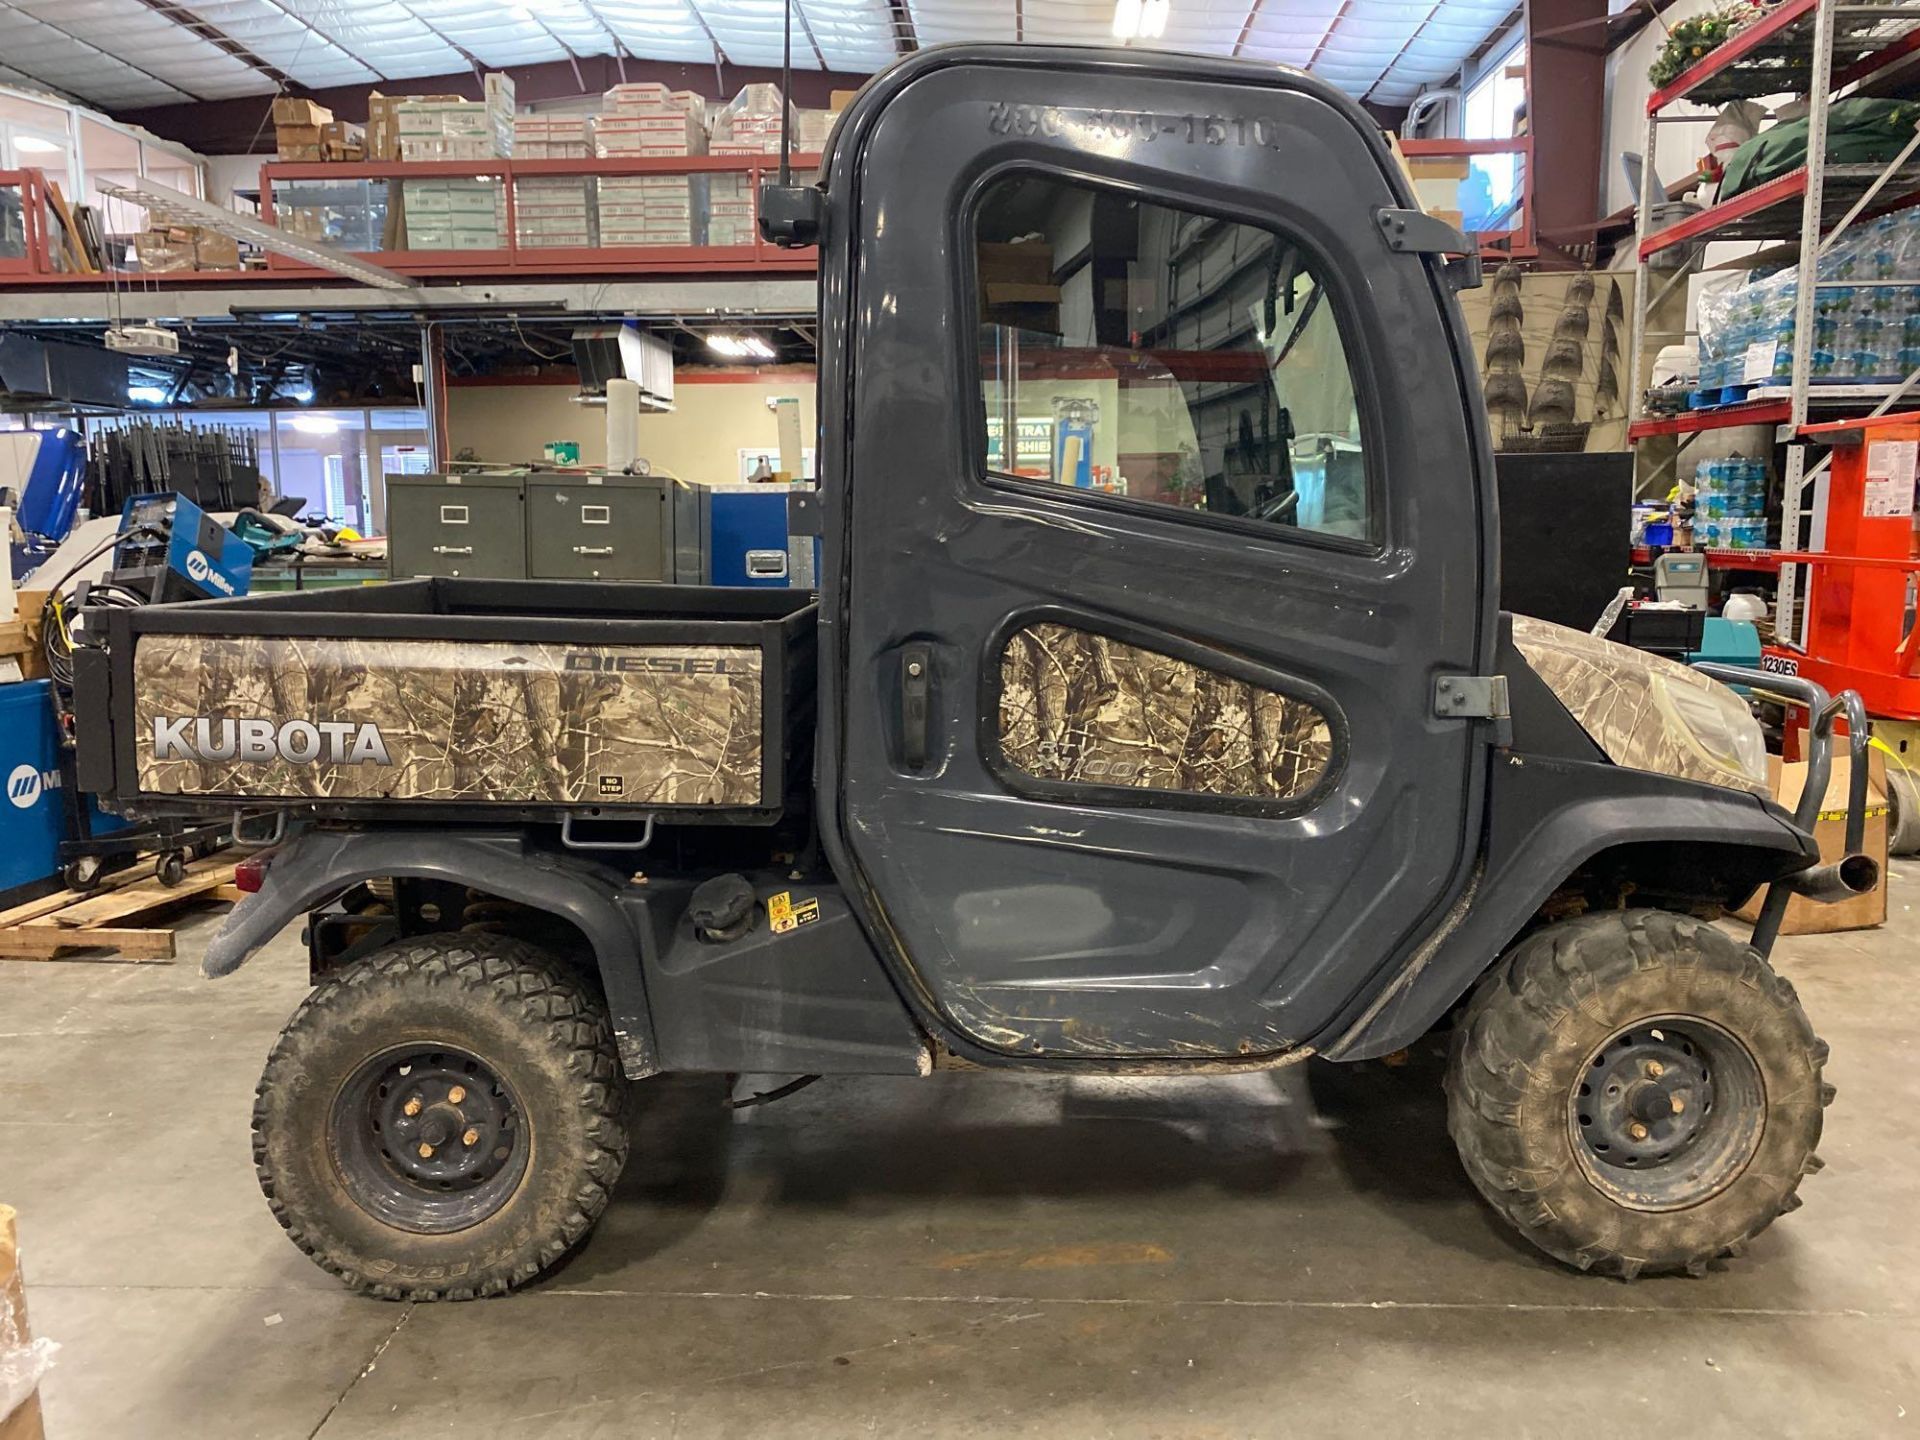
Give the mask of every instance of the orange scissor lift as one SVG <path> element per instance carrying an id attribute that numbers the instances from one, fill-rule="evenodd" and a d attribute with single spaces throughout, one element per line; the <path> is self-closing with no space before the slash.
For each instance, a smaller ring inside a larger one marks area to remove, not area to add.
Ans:
<path id="1" fill-rule="evenodd" d="M 1915 465 L 1920 462 L 1920 411 L 1810 425 L 1800 433 L 1820 438 L 1833 447 L 1822 528 L 1815 528 L 1817 549 L 1776 552 L 1780 563 L 1807 566 L 1805 647 L 1777 643 L 1764 648 L 1762 667 L 1811 679 L 1834 693 L 1847 688 L 1858 690 L 1868 712 L 1878 719 L 1920 726 L 1920 638 L 1916 638 L 1915 576 L 1920 570 L 1915 528 Z"/>

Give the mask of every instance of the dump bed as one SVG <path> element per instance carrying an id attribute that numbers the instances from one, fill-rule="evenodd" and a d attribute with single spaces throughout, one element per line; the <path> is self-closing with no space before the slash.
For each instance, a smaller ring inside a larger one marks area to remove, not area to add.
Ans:
<path id="1" fill-rule="evenodd" d="M 815 604 L 801 592 L 561 582 L 429 579 L 347 589 L 87 612 L 88 643 L 75 657 L 75 704 L 80 784 L 122 810 L 183 812 L 297 808 L 301 813 L 345 818 L 400 807 L 409 819 L 439 812 L 461 819 L 651 816 L 695 821 L 770 822 L 781 814 L 797 727 L 812 724 Z"/>

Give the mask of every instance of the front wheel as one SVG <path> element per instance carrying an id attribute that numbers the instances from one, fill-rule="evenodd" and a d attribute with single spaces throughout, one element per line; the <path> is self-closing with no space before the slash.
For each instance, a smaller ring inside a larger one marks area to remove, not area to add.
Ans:
<path id="1" fill-rule="evenodd" d="M 1513 948 L 1481 982 L 1454 1033 L 1448 1073 L 1449 1125 L 1468 1175 L 1481 1194 L 1535 1245 L 1569 1265 L 1622 1276 L 1679 1271 L 1697 1275 L 1797 1206 L 1800 1179 L 1820 1167 L 1815 1151 L 1833 1089 L 1821 1080 L 1828 1047 L 1815 1036 L 1790 984 L 1753 950 L 1704 922 L 1659 911 L 1641 910 L 1589 915 L 1542 928 Z"/>
<path id="2" fill-rule="evenodd" d="M 325 978 L 297 1011 L 271 1053 L 255 1097 L 253 1157 L 271 1209 L 300 1249 L 352 1288 L 395 1300 L 463 1299 L 505 1292 L 538 1276 L 584 1237 L 602 1212 L 627 1155 L 626 1094 L 609 1017 L 596 994 L 550 955 L 521 940 L 482 934 L 443 934 L 407 940 L 369 954 Z"/>

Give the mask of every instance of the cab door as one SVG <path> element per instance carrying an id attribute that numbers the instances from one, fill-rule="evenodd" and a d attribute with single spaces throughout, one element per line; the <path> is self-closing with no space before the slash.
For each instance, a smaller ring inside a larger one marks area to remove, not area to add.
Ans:
<path id="1" fill-rule="evenodd" d="M 892 950 L 904 987 L 962 1049 L 1054 1058 L 1243 1057 L 1308 1044 L 1430 931 L 1461 890 L 1478 832 L 1484 741 L 1472 722 L 1434 717 L 1436 678 L 1482 673 L 1491 648 L 1490 470 L 1456 310 L 1433 258 L 1393 250 L 1378 212 L 1410 203 L 1362 112 L 1308 78 L 1222 61 L 1031 48 L 936 51 L 868 89 L 844 123 L 831 164 L 823 371 L 842 392 L 823 404 L 826 481 L 842 498 L 827 540 L 823 805 L 835 859 L 857 871 L 873 934 Z"/>

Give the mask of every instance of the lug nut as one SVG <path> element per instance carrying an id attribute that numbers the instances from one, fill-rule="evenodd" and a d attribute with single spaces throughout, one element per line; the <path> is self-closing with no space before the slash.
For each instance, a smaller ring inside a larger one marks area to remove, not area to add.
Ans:
<path id="1" fill-rule="evenodd" d="M 1664 1073 L 1664 1067 L 1660 1061 L 1648 1061 L 1645 1068 L 1645 1073 L 1649 1079 L 1659 1079 Z"/>
<path id="2" fill-rule="evenodd" d="M 450 1089 L 447 1097 L 449 1102 L 457 1105 L 462 1102 L 466 1094 L 464 1087 L 456 1085 Z"/>
<path id="3" fill-rule="evenodd" d="M 411 1117 L 418 1115 L 424 1106 L 420 1096 L 416 1095 L 408 1100 L 403 1108 L 403 1112 L 406 1116 Z"/>
<path id="4" fill-rule="evenodd" d="M 470 1147 L 476 1144 L 479 1138 L 479 1131 L 475 1128 L 469 1128 L 464 1134 L 462 1138 L 463 1145 Z"/>
<path id="5" fill-rule="evenodd" d="M 421 1158 L 430 1158 L 434 1152 L 434 1148 L 430 1143 L 423 1142 L 418 1145 L 418 1153 Z"/>
<path id="6" fill-rule="evenodd" d="M 1675 1115 L 1683 1113 L 1685 1108 L 1685 1100 L 1683 1095 L 1676 1093 L 1670 1097 L 1671 1112 Z"/>
<path id="7" fill-rule="evenodd" d="M 1650 1132 L 1645 1124 L 1636 1121 L 1628 1127 L 1631 1138 L 1637 1141 L 1645 1140 Z M 423 1146 L 423 1151 L 427 1148 Z"/>

